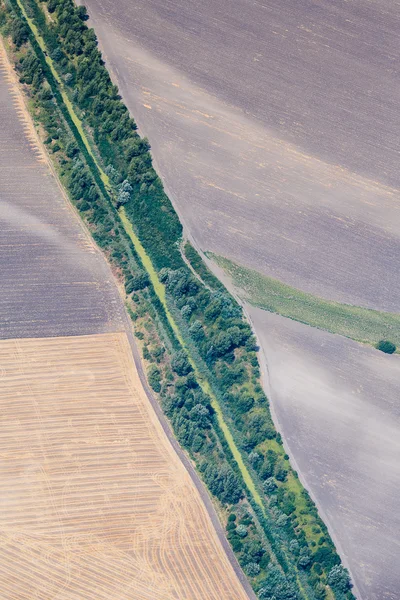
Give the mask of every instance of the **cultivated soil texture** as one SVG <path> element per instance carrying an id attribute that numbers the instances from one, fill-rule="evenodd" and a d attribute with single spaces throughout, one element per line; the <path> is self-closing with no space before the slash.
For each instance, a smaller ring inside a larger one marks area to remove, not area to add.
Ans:
<path id="1" fill-rule="evenodd" d="M 17 599 L 48 598 L 172 600 L 184 599 L 241 600 L 247 598 L 224 552 L 201 499 L 190 477 L 168 440 L 146 396 L 135 368 L 126 333 L 60 338 L 9 340 L 0 342 L 1 383 L 0 390 L 0 484 L 2 501 L 0 505 L 0 597 Z"/>
<path id="2" fill-rule="evenodd" d="M 244 600 L 253 596 L 229 546 L 207 493 L 190 463 L 180 449 L 147 386 L 123 302 L 108 264 L 95 246 L 59 186 L 30 119 L 14 74 L 0 45 L 0 394 L 0 599 L 121 600 Z"/>
<path id="3" fill-rule="evenodd" d="M 176 0 L 86 0 L 86 4 L 107 59 L 127 103 L 144 133 L 149 136 L 158 169 L 188 230 L 199 246 L 258 270 L 295 287 L 328 299 L 394 312 L 399 310 L 400 282 L 400 230 L 398 149 L 400 84 L 396 70 L 400 49 L 400 3 L 386 0 L 377 3 L 316 0 L 259 1 L 229 0 L 200 2 Z"/>
<path id="4" fill-rule="evenodd" d="M 399 405 L 400 357 L 387 355 L 342 337 L 311 328 L 297 322 L 250 307 L 250 315 L 258 332 L 266 360 L 266 381 L 275 416 L 286 445 L 304 482 L 316 501 L 344 560 L 349 566 L 357 587 L 357 597 L 366 600 L 398 600 L 400 587 L 399 556 L 400 518 L 398 507 L 398 491 L 400 487 L 400 409 Z"/>
<path id="5" fill-rule="evenodd" d="M 84 230 L 79 218 L 67 201 L 51 170 L 26 109 L 22 95 L 16 84 L 16 78 L 0 44 L 0 294 L 0 339 L 18 337 L 42 337 L 103 332 L 123 328 L 123 307 L 110 269 Z"/>

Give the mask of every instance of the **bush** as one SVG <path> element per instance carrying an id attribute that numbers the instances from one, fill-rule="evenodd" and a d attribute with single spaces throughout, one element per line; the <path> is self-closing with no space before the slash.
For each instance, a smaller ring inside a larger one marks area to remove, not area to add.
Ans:
<path id="1" fill-rule="evenodd" d="M 247 527 L 244 525 L 241 524 L 237 526 L 236 531 L 238 535 L 242 538 L 246 537 L 248 534 Z"/>
<path id="2" fill-rule="evenodd" d="M 153 390 L 158 394 L 161 390 L 161 374 L 159 370 L 155 365 L 151 365 L 148 371 L 148 378 L 149 384 Z"/>
<path id="3" fill-rule="evenodd" d="M 253 577 L 257 576 L 260 572 L 260 567 L 257 563 L 251 562 L 247 564 L 244 569 L 247 576 Z"/>
<path id="4" fill-rule="evenodd" d="M 187 355 L 185 351 L 178 351 L 173 357 L 171 361 L 171 366 L 174 372 L 175 372 L 180 376 L 184 376 L 188 374 L 192 369 Z"/>
<path id="5" fill-rule="evenodd" d="M 376 346 L 377 349 L 385 353 L 389 354 L 393 354 L 396 350 L 396 345 L 393 343 L 387 340 L 380 340 Z"/>
<path id="6" fill-rule="evenodd" d="M 263 488 L 265 493 L 270 494 L 274 492 L 277 488 L 277 485 L 273 477 L 269 477 L 269 478 L 265 480 L 263 484 Z"/>
<path id="7" fill-rule="evenodd" d="M 351 589 L 351 584 L 348 571 L 340 565 L 335 565 L 330 571 L 328 575 L 328 584 L 336 591 L 344 593 Z"/>

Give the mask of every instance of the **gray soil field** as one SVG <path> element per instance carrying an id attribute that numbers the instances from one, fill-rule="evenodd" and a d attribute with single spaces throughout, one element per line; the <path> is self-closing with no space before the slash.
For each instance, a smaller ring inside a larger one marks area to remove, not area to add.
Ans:
<path id="1" fill-rule="evenodd" d="M 103 258 L 88 239 L 76 215 L 66 201 L 39 145 L 30 121 L 25 118 L 22 99 L 11 86 L 6 64 L 0 57 L 0 305 L 0 338 L 62 336 L 105 332 L 123 329 L 122 319 L 123 307 L 111 272 Z"/>
<path id="2" fill-rule="evenodd" d="M 386 355 L 341 337 L 330 334 L 249 306 L 249 311 L 257 331 L 266 360 L 266 381 L 276 418 L 290 454 L 294 459 L 303 480 L 315 499 L 343 557 L 349 566 L 358 590 L 357 597 L 366 600 L 395 600 L 399 599 L 400 581 L 399 559 L 400 547 L 400 513 L 398 507 L 398 491 L 400 487 L 400 410 L 399 401 L 400 357 Z"/>
<path id="3" fill-rule="evenodd" d="M 400 274 L 397 263 L 400 256 L 399 145 L 400 124 L 398 62 L 400 50 L 400 3 L 392 0 L 368 1 L 287 0 L 283 2 L 236 0 L 207 1 L 157 0 L 85 0 L 106 58 L 142 131 L 150 138 L 156 163 L 173 200 L 191 234 L 200 247 L 228 257 L 299 288 L 330 299 L 391 311 L 399 310 Z"/>

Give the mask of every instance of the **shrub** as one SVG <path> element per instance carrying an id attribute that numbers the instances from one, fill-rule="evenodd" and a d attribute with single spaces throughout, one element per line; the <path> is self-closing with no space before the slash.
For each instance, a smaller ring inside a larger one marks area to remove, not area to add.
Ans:
<path id="1" fill-rule="evenodd" d="M 330 571 L 328 575 L 328 584 L 336 591 L 344 593 L 348 591 L 351 587 L 351 584 L 348 571 L 340 565 L 335 565 Z"/>
<path id="2" fill-rule="evenodd" d="M 393 343 L 387 340 L 380 340 L 376 346 L 377 349 L 385 353 L 389 354 L 393 354 L 396 350 L 396 345 Z"/>
<path id="3" fill-rule="evenodd" d="M 273 477 L 269 477 L 269 478 L 265 480 L 263 484 L 263 488 L 265 493 L 270 494 L 274 492 L 276 490 L 277 486 L 277 485 Z"/>
<path id="4" fill-rule="evenodd" d="M 156 393 L 159 393 L 161 390 L 161 375 L 160 371 L 155 365 L 151 365 L 148 371 L 148 378 L 149 384 Z"/>
<path id="5" fill-rule="evenodd" d="M 188 374 L 192 369 L 187 355 L 185 351 L 178 351 L 173 357 L 171 361 L 171 366 L 174 372 L 175 372 L 180 376 L 184 376 Z"/>
<path id="6" fill-rule="evenodd" d="M 257 576 L 260 572 L 260 567 L 257 563 L 251 562 L 247 564 L 244 570 L 245 570 L 245 572 L 248 576 L 253 577 Z"/>
<path id="7" fill-rule="evenodd" d="M 237 526 L 236 531 L 238 535 L 242 538 L 246 537 L 248 534 L 247 527 L 244 525 L 241 524 Z"/>

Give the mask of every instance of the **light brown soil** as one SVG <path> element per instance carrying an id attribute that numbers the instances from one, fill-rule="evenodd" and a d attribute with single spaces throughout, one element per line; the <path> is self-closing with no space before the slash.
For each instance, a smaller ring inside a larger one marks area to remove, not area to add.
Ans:
<path id="1" fill-rule="evenodd" d="M 0 342 L 1 387 L 0 398 L 0 597 L 18 600 L 44 599 L 115 600 L 120 599 L 163 600 L 182 599 L 244 600 L 246 596 L 222 548 L 196 488 L 171 446 L 147 400 L 132 359 L 126 334 L 102 334 L 82 337 L 10 340 Z"/>

